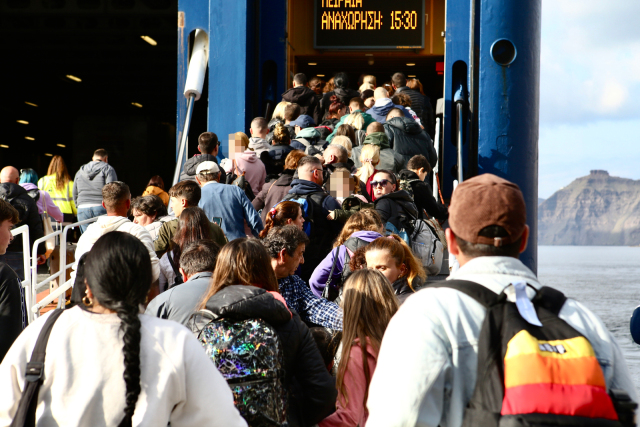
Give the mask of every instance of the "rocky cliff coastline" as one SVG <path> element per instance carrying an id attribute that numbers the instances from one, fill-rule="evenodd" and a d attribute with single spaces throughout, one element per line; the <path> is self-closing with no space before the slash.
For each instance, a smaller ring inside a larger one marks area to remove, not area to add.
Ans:
<path id="1" fill-rule="evenodd" d="M 618 245 L 635 246 L 640 245 L 640 180 L 635 180 L 610 176 L 606 170 L 592 170 L 589 175 L 577 179 L 567 186 L 559 190 L 538 206 L 538 245 Z"/>

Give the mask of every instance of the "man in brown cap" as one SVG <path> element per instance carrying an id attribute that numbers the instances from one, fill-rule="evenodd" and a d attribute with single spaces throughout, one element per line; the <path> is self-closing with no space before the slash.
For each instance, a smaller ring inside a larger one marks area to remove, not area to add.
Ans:
<path id="1" fill-rule="evenodd" d="M 465 293 L 448 287 L 429 287 L 408 298 L 388 325 L 378 358 L 375 372 L 370 385 L 367 405 L 369 412 L 367 427 L 390 426 L 436 426 L 461 427 L 465 410 L 476 385 L 479 335 L 486 312 L 484 306 Z M 529 236 L 523 196 L 517 185 L 491 174 L 484 174 L 465 181 L 454 191 L 449 209 L 449 228 L 445 230 L 450 252 L 459 260 L 460 268 L 449 279 L 472 281 L 498 294 L 504 290 L 511 302 L 515 300 L 514 284 L 525 282 L 536 288 L 542 287 L 534 273 L 518 260 L 518 255 L 525 250 Z M 623 389 L 637 402 L 636 392 L 618 344 L 599 318 L 581 304 L 568 298 L 558 316 L 585 336 L 591 344 L 604 373 L 607 389 Z M 527 295 L 531 299 L 535 292 L 528 288 Z"/>

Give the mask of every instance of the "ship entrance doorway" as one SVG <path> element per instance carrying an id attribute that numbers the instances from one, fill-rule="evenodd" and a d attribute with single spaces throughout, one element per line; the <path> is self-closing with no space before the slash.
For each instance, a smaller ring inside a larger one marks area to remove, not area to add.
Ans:
<path id="1" fill-rule="evenodd" d="M 365 75 L 372 75 L 376 77 L 377 86 L 381 86 L 386 83 L 390 83 L 392 75 L 397 72 L 402 72 L 408 79 L 415 78 L 422 84 L 424 93 L 429 98 L 434 110 L 436 100 L 442 97 L 444 80 L 439 71 L 444 59 L 442 56 L 383 56 L 368 52 L 352 52 L 349 56 L 328 54 L 299 56 L 295 57 L 295 72 L 291 72 L 291 77 L 297 72 L 303 73 L 310 79 L 316 76 L 326 82 L 339 72 L 345 72 L 349 75 L 350 88 L 358 90 Z"/>

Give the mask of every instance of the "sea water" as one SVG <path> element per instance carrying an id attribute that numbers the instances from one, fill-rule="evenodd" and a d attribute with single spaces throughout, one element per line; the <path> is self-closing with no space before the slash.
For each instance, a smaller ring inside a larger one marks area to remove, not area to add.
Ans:
<path id="1" fill-rule="evenodd" d="M 640 247 L 584 246 L 538 246 L 538 276 L 541 284 L 551 286 L 584 304 L 601 318 L 618 342 L 622 350 L 637 389 L 640 390 L 640 345 L 634 343 L 630 335 L 629 322 L 632 312 L 640 303 Z"/>

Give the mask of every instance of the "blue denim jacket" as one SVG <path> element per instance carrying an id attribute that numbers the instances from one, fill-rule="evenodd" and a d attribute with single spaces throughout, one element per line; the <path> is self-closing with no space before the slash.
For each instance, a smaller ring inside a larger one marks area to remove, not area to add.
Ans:
<path id="1" fill-rule="evenodd" d="M 254 236 L 257 237 L 259 232 L 264 228 L 261 219 L 242 189 L 234 185 L 228 185 L 215 182 L 207 182 L 202 188 L 202 195 L 198 206 L 204 210 L 209 220 L 213 222 L 213 218 L 217 217 L 222 219 L 221 227 L 229 241 L 246 236 L 244 226 L 244 222 L 246 221 Z"/>
<path id="2" fill-rule="evenodd" d="M 370 413 L 366 427 L 391 426 L 461 427 L 465 408 L 471 397 L 476 383 L 478 337 L 486 312 L 483 306 L 467 295 L 455 290 L 446 288 L 423 289 L 409 297 L 391 321 L 384 336 L 375 373 L 371 382 L 367 406 Z M 634 401 L 638 401 L 635 388 L 618 344 L 599 318 L 578 301 L 568 299 L 558 315 L 586 337 L 590 342 L 602 367 L 608 390 L 614 388 L 626 390 Z M 508 257 L 481 257 L 469 261 L 449 278 L 474 281 L 497 293 L 513 282 L 523 280 L 537 288 L 541 286 L 533 273 L 517 259 Z M 514 292 L 506 292 L 510 299 L 515 300 Z M 530 299 L 534 292 L 530 289 Z"/>

